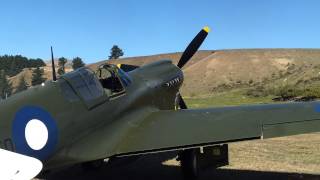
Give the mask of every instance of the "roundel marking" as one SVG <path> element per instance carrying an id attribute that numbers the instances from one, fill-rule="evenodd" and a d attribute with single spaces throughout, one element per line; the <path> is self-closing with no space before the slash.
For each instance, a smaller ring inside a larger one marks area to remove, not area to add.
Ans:
<path id="1" fill-rule="evenodd" d="M 38 158 L 36 159 L 44 160 L 49 157 L 55 149 L 58 139 L 58 129 L 55 121 L 52 117 L 47 111 L 42 108 L 35 106 L 25 106 L 16 112 L 12 128 L 12 135 L 13 141 L 15 145 L 16 152 L 33 157 Z"/>
<path id="2" fill-rule="evenodd" d="M 48 130 L 45 124 L 41 121 L 37 119 L 31 119 L 27 124 L 25 128 L 25 136 L 28 146 L 34 150 L 41 150 L 46 144 L 48 140 Z"/>

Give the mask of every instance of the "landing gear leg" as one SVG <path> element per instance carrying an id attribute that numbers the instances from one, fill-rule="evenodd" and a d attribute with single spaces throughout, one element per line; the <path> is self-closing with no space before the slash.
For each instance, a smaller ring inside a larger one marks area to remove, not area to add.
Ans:
<path id="1" fill-rule="evenodd" d="M 180 160 L 181 168 L 184 179 L 190 180 L 194 180 L 198 177 L 200 169 L 199 165 L 199 161 L 198 157 L 199 153 L 199 149 L 190 149 L 186 150 L 183 150 L 183 151 L 179 153 L 179 155 L 178 159 Z"/>

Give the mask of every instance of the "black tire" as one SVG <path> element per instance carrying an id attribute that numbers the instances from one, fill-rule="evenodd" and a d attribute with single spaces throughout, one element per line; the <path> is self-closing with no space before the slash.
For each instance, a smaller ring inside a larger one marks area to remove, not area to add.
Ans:
<path id="1" fill-rule="evenodd" d="M 198 159 L 199 150 L 197 149 L 188 149 L 190 150 L 185 150 L 180 153 L 179 156 L 181 167 L 183 178 L 189 180 L 196 180 L 199 175 L 199 171 L 200 171 Z"/>

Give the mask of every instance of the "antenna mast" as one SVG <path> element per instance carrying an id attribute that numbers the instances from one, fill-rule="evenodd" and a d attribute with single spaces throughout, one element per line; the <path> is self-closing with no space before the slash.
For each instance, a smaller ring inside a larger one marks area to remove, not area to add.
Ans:
<path id="1" fill-rule="evenodd" d="M 51 48 L 51 54 L 52 68 L 52 75 L 53 81 L 56 81 L 57 79 L 56 75 L 55 66 L 53 52 L 52 45 Z"/>

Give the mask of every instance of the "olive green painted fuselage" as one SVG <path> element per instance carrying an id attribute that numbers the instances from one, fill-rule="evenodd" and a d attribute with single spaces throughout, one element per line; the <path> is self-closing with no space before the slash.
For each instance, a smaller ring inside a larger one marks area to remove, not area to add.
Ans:
<path id="1" fill-rule="evenodd" d="M 121 135 L 117 131 L 117 122 L 130 123 L 131 115 L 138 117 L 140 113 L 143 116 L 152 111 L 157 110 L 174 109 L 175 105 L 175 98 L 183 79 L 169 87 L 168 83 L 179 75 L 182 79 L 182 71 L 174 65 L 169 60 L 163 60 L 142 67 L 134 71 L 130 72 L 131 84 L 125 87 L 125 93 L 112 98 L 104 97 L 100 97 L 106 100 L 89 109 L 81 98 L 71 102 L 66 97 L 60 84 L 62 80 L 52 81 L 48 81 L 42 85 L 30 88 L 26 91 L 17 94 L 0 103 L 0 147 L 8 150 L 15 151 L 15 143 L 12 138 L 13 134 L 13 124 L 17 111 L 26 106 L 33 106 L 40 107 L 49 113 L 55 121 L 58 128 L 58 142 L 55 147 L 53 153 L 46 158 L 42 160 L 46 168 L 55 167 L 63 165 L 75 163 L 81 160 L 76 160 L 68 157 L 68 148 L 96 130 L 106 126 L 114 127 L 113 132 L 108 132 L 110 136 Z M 106 152 L 105 157 L 112 156 L 113 151 Z M 101 139 L 108 137 L 95 137 Z M 110 146 L 115 145 L 110 142 Z"/>

